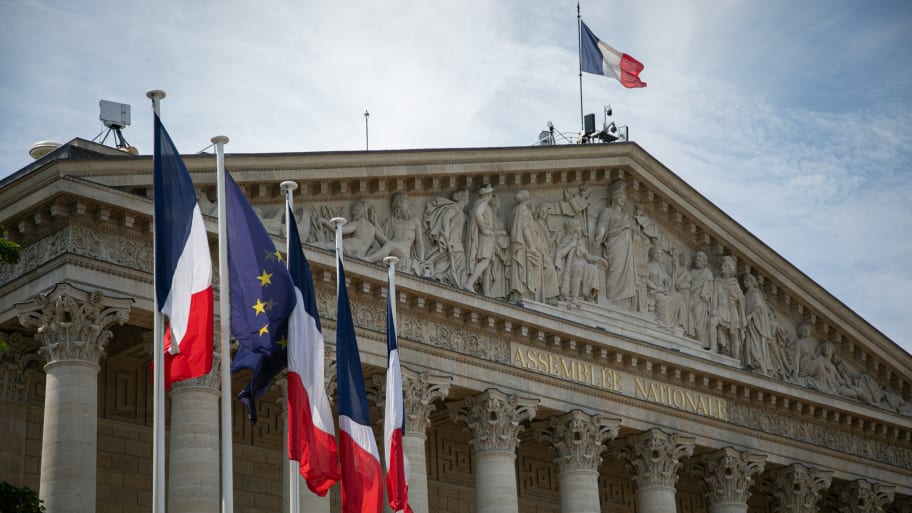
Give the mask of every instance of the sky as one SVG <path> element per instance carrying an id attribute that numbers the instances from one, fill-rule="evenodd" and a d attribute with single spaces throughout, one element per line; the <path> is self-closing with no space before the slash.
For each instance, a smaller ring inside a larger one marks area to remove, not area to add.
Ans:
<path id="1" fill-rule="evenodd" d="M 108 0 L 0 0 L 0 179 L 29 164 L 28 147 L 40 140 L 94 139 L 103 133 L 97 101 L 103 99 L 132 105 L 132 124 L 123 135 L 145 155 L 152 148 L 150 89 L 166 90 L 161 117 L 182 153 L 202 151 L 214 135 L 228 135 L 227 153 L 290 152 L 407 148 L 448 148 L 532 145 L 550 120 L 558 131 L 572 138 L 580 127 L 576 0 L 466 0 L 442 2 L 396 0 L 331 2 L 275 0 L 116 2 Z M 912 350 L 912 1 L 840 0 L 581 0 L 582 18 L 599 38 L 644 63 L 646 88 L 628 90 L 604 76 L 582 75 L 584 112 L 601 113 L 604 105 L 612 105 L 616 124 L 628 126 L 631 138 L 726 213 L 904 349 Z M 370 112 L 366 142 L 364 111 Z"/>

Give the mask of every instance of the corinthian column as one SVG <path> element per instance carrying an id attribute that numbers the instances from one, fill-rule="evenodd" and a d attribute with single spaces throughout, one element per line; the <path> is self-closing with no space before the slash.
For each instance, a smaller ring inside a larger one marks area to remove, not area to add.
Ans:
<path id="1" fill-rule="evenodd" d="M 839 506 L 836 510 L 840 513 L 880 513 L 884 512 L 884 506 L 893 502 L 895 493 L 895 487 L 876 483 L 872 483 L 865 480 L 856 480 L 840 488 L 838 495 L 838 502 Z"/>
<path id="2" fill-rule="evenodd" d="M 694 437 L 677 434 L 668 434 L 656 428 L 654 428 L 641 434 L 627 437 L 616 449 L 616 456 L 625 460 L 634 477 L 637 488 L 637 511 L 641 513 L 659 512 L 672 513 L 676 511 L 675 495 L 676 491 L 675 487 L 678 477 L 677 473 L 681 465 L 680 458 L 692 455 L 695 442 Z"/>
<path id="3" fill-rule="evenodd" d="M 773 513 L 815 513 L 819 510 L 817 504 L 821 496 L 821 492 L 829 487 L 831 483 L 833 472 L 810 468 L 797 463 L 784 467 L 770 470 L 771 482 L 771 493 L 775 500 L 776 504 L 773 509 Z"/>
<path id="4" fill-rule="evenodd" d="M 472 444 L 476 483 L 476 513 L 518 513 L 518 496 L 515 460 L 519 433 L 524 429 L 521 423 L 534 417 L 538 400 L 519 397 L 515 395 L 507 395 L 495 389 L 489 389 L 475 396 L 470 396 L 450 406 L 451 420 L 465 422 L 473 436 Z"/>
<path id="5" fill-rule="evenodd" d="M 766 456 L 738 451 L 730 447 L 700 455 L 699 461 L 687 466 L 685 471 L 701 480 L 709 508 L 709 513 L 746 513 L 748 509 L 749 489 L 753 482 L 753 475 L 761 473 L 765 466 Z"/>
<path id="6" fill-rule="evenodd" d="M 433 402 L 448 395 L 452 377 L 436 376 L 426 372 L 418 373 L 402 366 L 402 383 L 404 399 L 405 431 L 403 435 L 403 450 L 410 464 L 410 475 L 408 483 L 408 501 L 414 513 L 429 513 L 429 501 L 428 494 L 426 452 L 427 431 L 430 424 L 429 416 L 436 408 Z"/>
<path id="7" fill-rule="evenodd" d="M 75 513 L 94 513 L 96 508 L 96 474 L 99 359 L 112 335 L 108 328 L 116 323 L 121 325 L 128 320 L 132 299 L 107 297 L 101 292 L 89 293 L 61 282 L 47 293 L 37 295 L 27 302 L 16 304 L 20 324 L 37 329 L 36 339 L 42 343 L 41 352 L 45 358 L 46 385 L 39 495 L 48 511 L 65 511 Z"/>
<path id="8" fill-rule="evenodd" d="M 220 443 L 219 433 L 220 421 L 219 412 L 220 382 L 219 373 L 220 361 L 218 348 L 216 347 L 212 370 L 207 374 L 196 378 L 175 382 L 170 389 L 170 418 L 168 498 L 168 511 L 172 513 L 218 513 L 220 509 Z"/>
<path id="9" fill-rule="evenodd" d="M 617 436 L 620 420 L 591 416 L 579 410 L 574 410 L 559 417 L 549 417 L 548 425 L 537 428 L 534 434 L 536 439 L 550 442 L 553 450 L 557 455 L 556 461 L 559 465 L 561 512 L 590 513 L 601 513 L 598 484 L 598 469 L 602 461 L 601 454 L 606 450 L 605 441 L 612 440 Z"/>

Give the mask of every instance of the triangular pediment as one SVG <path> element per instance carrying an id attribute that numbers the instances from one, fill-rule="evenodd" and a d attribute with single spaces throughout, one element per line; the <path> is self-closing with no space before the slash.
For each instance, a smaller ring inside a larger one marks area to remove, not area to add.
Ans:
<path id="1" fill-rule="evenodd" d="M 912 357 L 766 245 L 634 143 L 545 147 L 228 155 L 226 164 L 273 235 L 283 237 L 281 181 L 294 180 L 299 186 L 295 199 L 302 241 L 316 248 L 316 266 L 328 261 L 319 250 L 333 248 L 332 217 L 349 218 L 345 236 L 346 254 L 370 281 L 384 255 L 400 256 L 401 270 L 413 278 L 418 295 L 445 297 L 448 305 L 485 319 L 488 326 L 529 333 L 536 340 L 583 340 L 587 336 L 554 327 L 555 320 L 603 331 L 632 345 L 669 350 L 775 384 L 778 391 L 803 389 L 907 416 L 911 415 Z M 97 160 L 88 166 L 62 160 L 5 179 L 0 194 L 0 219 L 13 239 L 28 245 L 49 233 L 49 225 L 79 222 L 110 223 L 148 245 L 151 235 L 151 157 Z M 214 156 L 198 155 L 185 157 L 214 237 L 216 208 Z M 0 288 L 23 274 L 13 266 L 0 267 Z M 605 349 L 587 341 L 582 357 Z M 513 305 L 504 315 L 491 313 L 504 302 Z M 525 322 L 531 316 L 542 316 L 548 321 Z"/>

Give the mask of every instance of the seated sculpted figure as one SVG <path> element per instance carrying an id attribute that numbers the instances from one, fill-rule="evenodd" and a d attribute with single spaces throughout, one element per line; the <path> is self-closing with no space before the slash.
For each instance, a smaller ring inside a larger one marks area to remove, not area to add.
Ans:
<path id="1" fill-rule="evenodd" d="M 564 233 L 557 247 L 555 257 L 555 265 L 560 277 L 560 292 L 561 298 L 573 304 L 577 304 L 580 299 L 590 301 L 596 300 L 600 289 L 599 270 L 596 264 L 607 267 L 605 259 L 591 255 L 587 248 L 587 241 L 582 235 L 579 220 L 571 219 L 565 222 Z"/>
<path id="2" fill-rule="evenodd" d="M 799 377 L 803 379 L 806 386 L 814 389 L 852 398 L 856 398 L 856 394 L 837 367 L 835 359 L 835 346 L 830 341 L 823 341 L 817 348 L 813 356 L 805 359 L 806 365 L 799 372 Z"/>
<path id="3" fill-rule="evenodd" d="M 402 192 L 396 192 L 391 199 L 391 215 L 384 223 L 376 235 L 382 246 L 364 257 L 368 262 L 378 262 L 389 256 L 399 257 L 402 269 L 414 272 L 413 265 L 413 260 L 424 261 L 424 243 L 421 228 L 422 224 L 420 220 L 412 215 L 408 196 Z"/>
<path id="4" fill-rule="evenodd" d="M 342 243 L 343 250 L 345 255 L 360 258 L 364 258 L 372 244 L 378 239 L 378 230 L 371 218 L 373 211 L 364 200 L 360 200 L 353 203 L 350 208 L 351 219 L 341 229 L 343 238 Z M 320 223 L 327 228 L 334 229 L 334 227 L 329 219 L 321 218 Z M 334 243 L 328 242 L 320 245 L 328 247 L 334 247 Z"/>

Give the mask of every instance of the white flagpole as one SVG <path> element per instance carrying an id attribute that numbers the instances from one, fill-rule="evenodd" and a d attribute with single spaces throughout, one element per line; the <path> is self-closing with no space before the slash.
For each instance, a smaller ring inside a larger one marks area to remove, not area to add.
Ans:
<path id="1" fill-rule="evenodd" d="M 348 221 L 342 217 L 333 217 L 330 221 L 335 227 L 335 246 L 337 257 L 337 293 L 340 287 L 339 282 L 339 275 L 338 268 L 339 264 L 343 263 L 342 228 Z"/>
<path id="2" fill-rule="evenodd" d="M 397 318 L 396 311 L 396 300 L 395 277 L 395 267 L 400 261 L 398 257 L 392 256 L 387 256 L 382 261 L 388 265 L 388 278 L 389 288 L 388 293 L 390 300 L 390 306 L 393 319 L 395 323 Z"/>
<path id="3" fill-rule="evenodd" d="M 220 375 L 221 391 L 220 395 L 221 413 L 220 417 L 221 431 L 221 513 L 233 513 L 233 457 L 232 434 L 232 392 L 230 370 L 230 276 L 227 251 L 227 228 L 225 192 L 226 185 L 224 155 L 224 145 L 230 138 L 221 135 L 211 138 L 211 142 L 215 145 L 217 162 L 217 191 L 219 258 L 219 315 Z"/>
<path id="4" fill-rule="evenodd" d="M 300 475 L 299 462 L 288 457 L 287 452 L 284 456 L 289 470 L 289 513 L 299 513 L 300 507 Z M 286 240 L 286 255 L 292 254 L 291 243 L 290 230 L 297 228 L 292 226 L 291 220 L 288 215 L 288 211 L 293 212 L 293 191 L 298 188 L 298 184 L 293 181 L 283 181 L 280 185 L 280 189 L 285 192 L 286 202 L 286 209 L 285 220 L 286 228 L 285 232 Z M 286 406 L 286 440 L 287 440 L 290 423 L 289 413 Z M 290 258 L 286 256 L 286 266 L 290 266 Z"/>
<path id="5" fill-rule="evenodd" d="M 154 374 L 153 383 L 153 497 L 152 504 L 154 513 L 165 513 L 165 434 L 164 425 L 165 421 L 164 396 L 164 347 L 163 343 L 164 329 L 163 315 L 159 310 L 155 280 L 153 280 L 153 303 L 154 307 L 153 322 L 153 370 Z M 149 90 L 146 94 L 151 101 L 154 115 L 159 117 L 160 111 L 160 100 L 167 96 L 163 90 Z M 153 255 L 155 252 L 155 236 L 153 232 Z M 153 198 L 153 201 L 162 201 L 164 198 Z M 155 226 L 153 221 L 153 231 Z"/>

